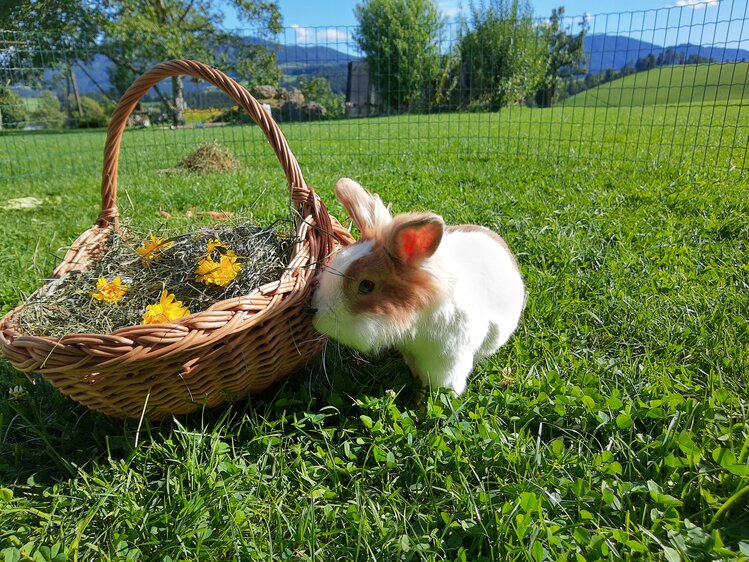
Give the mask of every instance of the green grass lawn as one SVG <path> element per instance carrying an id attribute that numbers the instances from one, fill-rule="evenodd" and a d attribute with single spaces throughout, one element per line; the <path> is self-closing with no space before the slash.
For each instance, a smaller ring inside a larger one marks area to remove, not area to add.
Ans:
<path id="1" fill-rule="evenodd" d="M 513 107 L 490 113 L 427 114 L 283 124 L 283 131 L 299 161 L 313 173 L 318 171 L 322 160 L 340 161 L 341 154 L 378 160 L 407 156 L 432 159 L 436 154 L 471 155 L 501 159 L 513 156 L 574 159 L 584 166 L 592 161 L 618 165 L 638 164 L 683 170 L 713 168 L 725 170 L 745 166 L 749 134 L 749 113 L 745 105 L 728 102 L 672 106 L 660 105 L 606 107 L 582 107 L 562 105 L 546 109 Z M 104 135 L 101 130 L 42 132 L 0 132 L 0 181 L 25 183 L 26 178 L 47 178 L 61 176 L 96 182 L 101 169 Z M 173 130 L 157 128 L 127 131 L 123 142 L 121 164 L 125 172 L 146 173 L 173 167 L 200 142 L 220 141 L 257 169 L 256 161 L 274 165 L 262 133 L 254 125 Z"/>
<path id="2" fill-rule="evenodd" d="M 726 103 L 740 103 L 749 96 L 749 62 L 734 63 L 664 66 L 633 74 L 574 95 L 563 102 L 564 106 L 591 107 L 628 107 L 677 104 Z"/>
<path id="3" fill-rule="evenodd" d="M 746 351 L 749 340 L 749 182 L 736 171 L 712 164 L 744 157 L 746 146 L 729 140 L 749 125 L 736 108 L 692 107 L 691 120 L 663 109 L 640 110 L 647 127 L 638 149 L 632 143 L 643 126 L 614 112 L 597 109 L 538 114 L 515 111 L 483 116 L 389 118 L 366 122 L 377 134 L 368 147 L 353 123 L 283 126 L 306 175 L 338 218 L 346 218 L 331 192 L 338 177 L 351 176 L 392 202 L 394 210 L 432 209 L 454 223 L 471 222 L 496 228 L 514 249 L 528 284 L 528 303 L 521 326 L 505 348 L 477 368 L 463 397 L 436 391 L 421 398 L 398 356 L 361 357 L 333 344 L 303 372 L 265 394 L 218 409 L 158 424 L 109 419 L 76 405 L 43 382 L 32 385 L 5 363 L 0 363 L 0 551 L 6 560 L 624 560 L 744 559 L 749 555 L 749 362 Z M 83 151 L 104 142 L 95 132 L 61 136 L 19 136 L 3 146 L 36 157 L 37 174 L 0 179 L 0 206 L 11 197 L 35 196 L 43 203 L 32 210 L 1 210 L 0 310 L 16 306 L 58 262 L 61 248 L 92 224 L 98 212 L 98 156 Z M 284 175 L 254 128 L 230 128 L 224 141 L 248 164 L 242 172 L 204 177 L 159 175 L 211 131 L 130 131 L 123 147 L 121 211 L 127 220 L 153 229 L 163 225 L 162 208 L 174 214 L 170 226 L 188 227 L 185 210 L 244 210 L 264 224 L 287 213 Z M 695 121 L 713 111 L 735 125 L 722 131 L 694 130 L 710 158 L 684 159 L 679 146 L 649 145 L 662 123 Z M 531 137 L 559 119 L 556 133 L 570 151 L 558 159 L 542 146 L 533 155 L 510 149 L 524 130 Z M 579 135 L 593 131 L 603 140 L 596 150 L 579 157 Z M 71 155 L 62 149 L 72 141 L 81 150 Z M 49 142 L 49 150 L 32 149 L 32 142 Z"/>

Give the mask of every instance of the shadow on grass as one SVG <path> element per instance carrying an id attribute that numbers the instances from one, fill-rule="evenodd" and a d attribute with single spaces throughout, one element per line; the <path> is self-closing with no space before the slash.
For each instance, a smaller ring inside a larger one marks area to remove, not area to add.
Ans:
<path id="1" fill-rule="evenodd" d="M 132 458 L 139 445 L 169 439 L 173 431 L 182 430 L 209 434 L 216 431 L 248 440 L 280 420 L 292 420 L 332 408 L 341 416 L 351 415 L 357 418 L 356 402 L 359 397 L 381 396 L 393 388 L 397 393 L 396 402 L 405 407 L 414 407 L 421 398 L 420 388 L 397 353 L 388 353 L 369 361 L 334 343 L 328 343 L 325 357 L 313 360 L 304 371 L 293 375 L 262 393 L 228 404 L 157 422 L 113 418 L 90 410 L 65 396 L 39 376 L 32 383 L 5 363 L 0 364 L 0 486 L 27 485 L 43 485 L 75 477 L 91 463 Z"/>

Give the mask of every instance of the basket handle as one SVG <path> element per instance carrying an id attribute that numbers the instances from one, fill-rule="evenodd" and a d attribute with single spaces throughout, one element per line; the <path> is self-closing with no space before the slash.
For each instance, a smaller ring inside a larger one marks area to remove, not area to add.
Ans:
<path id="1" fill-rule="evenodd" d="M 291 200 L 302 217 L 310 215 L 324 228 L 330 225 L 327 211 L 312 187 L 305 183 L 300 167 L 279 127 L 268 113 L 246 89 L 221 71 L 198 61 L 184 60 L 172 60 L 154 66 L 134 81 L 122 97 L 112 115 L 105 144 L 102 183 L 102 208 L 96 224 L 100 227 L 106 227 L 112 224 L 116 230 L 119 226 L 119 212 L 117 206 L 117 180 L 120 145 L 128 118 L 140 100 L 152 87 L 167 77 L 186 75 L 204 80 L 221 89 L 244 109 L 261 129 L 274 150 L 287 178 Z"/>

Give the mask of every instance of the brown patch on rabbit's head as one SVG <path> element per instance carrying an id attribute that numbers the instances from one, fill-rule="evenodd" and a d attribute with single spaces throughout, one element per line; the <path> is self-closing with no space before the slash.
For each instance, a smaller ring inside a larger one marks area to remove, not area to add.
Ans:
<path id="1" fill-rule="evenodd" d="M 409 326 L 417 313 L 426 307 L 439 293 L 438 281 L 430 271 L 421 267 L 424 261 L 433 255 L 440 243 L 445 224 L 439 216 L 427 213 L 409 213 L 396 216 L 387 228 L 376 233 L 372 252 L 351 263 L 345 273 L 344 290 L 352 314 L 372 314 L 386 316 L 401 327 Z"/>

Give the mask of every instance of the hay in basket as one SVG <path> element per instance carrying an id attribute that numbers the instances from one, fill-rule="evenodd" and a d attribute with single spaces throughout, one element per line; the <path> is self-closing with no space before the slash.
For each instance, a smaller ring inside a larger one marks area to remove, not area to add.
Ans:
<path id="1" fill-rule="evenodd" d="M 117 177 L 119 149 L 128 116 L 150 88 L 165 78 L 182 75 L 205 80 L 219 88 L 244 109 L 260 127 L 277 156 L 287 180 L 295 224 L 285 265 L 278 276 L 245 294 L 224 298 L 199 311 L 159 324 L 138 323 L 108 331 L 88 333 L 72 331 L 61 335 L 34 335 L 24 332 L 18 319 L 30 303 L 23 303 L 0 320 L 0 354 L 23 373 L 38 373 L 65 394 L 88 407 L 113 416 L 156 419 L 192 412 L 205 406 L 210 407 L 260 391 L 302 367 L 322 349 L 323 340 L 312 329 L 311 317 L 305 309 L 311 295 L 313 278 L 338 245 L 350 244 L 354 239 L 329 213 L 313 188 L 305 183 L 301 170 L 278 126 L 248 91 L 219 70 L 195 61 L 177 60 L 159 64 L 137 79 L 123 96 L 113 114 L 107 134 L 102 181 L 102 209 L 95 224 L 76 239 L 42 291 L 54 292 L 54 285 L 94 270 L 109 250 L 122 238 L 117 203 Z"/>
<path id="2" fill-rule="evenodd" d="M 261 228 L 246 220 L 237 223 L 203 227 L 197 231 L 165 237 L 148 232 L 138 234 L 136 229 L 125 227 L 111 235 L 104 256 L 85 271 L 74 271 L 44 286 L 29 297 L 18 316 L 18 325 L 23 333 L 61 337 L 68 333 L 109 333 L 131 325 L 162 323 L 205 309 L 219 301 L 241 296 L 280 277 L 286 267 L 293 240 L 280 223 L 268 228 Z"/>

